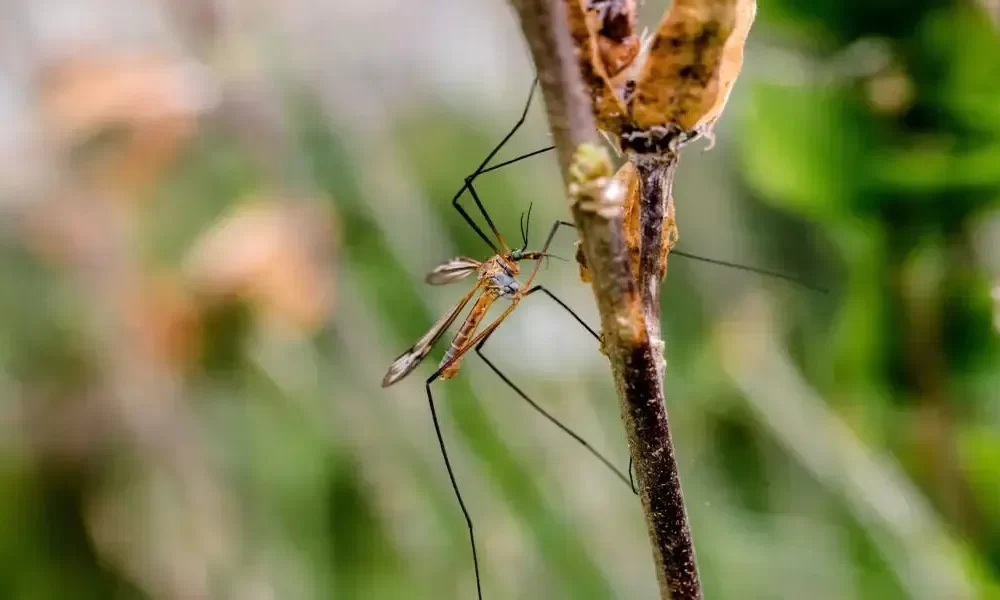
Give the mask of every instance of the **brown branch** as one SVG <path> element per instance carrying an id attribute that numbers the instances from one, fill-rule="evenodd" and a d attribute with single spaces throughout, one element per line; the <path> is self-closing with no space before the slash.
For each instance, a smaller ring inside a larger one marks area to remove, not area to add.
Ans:
<path id="1" fill-rule="evenodd" d="M 649 331 L 652 338 L 660 340 L 660 284 L 665 273 L 664 220 L 668 210 L 678 159 L 677 153 L 669 152 L 665 154 L 651 154 L 647 155 L 633 154 L 630 158 L 636 166 L 640 182 L 640 260 L 638 270 L 638 284 Z"/>
<path id="2" fill-rule="evenodd" d="M 554 143 L 570 193 L 571 209 L 591 276 L 591 282 L 601 316 L 604 350 L 610 361 L 622 409 L 622 416 L 637 477 L 639 493 L 647 522 L 662 599 L 684 600 L 702 598 L 696 564 L 664 402 L 661 371 L 662 344 L 657 335 L 651 337 L 640 294 L 630 271 L 628 256 L 621 235 L 621 209 L 614 206 L 614 194 L 610 187 L 610 161 L 601 152 L 589 101 L 585 93 L 567 23 L 564 0 L 510 0 L 518 14 L 539 75 Z"/>

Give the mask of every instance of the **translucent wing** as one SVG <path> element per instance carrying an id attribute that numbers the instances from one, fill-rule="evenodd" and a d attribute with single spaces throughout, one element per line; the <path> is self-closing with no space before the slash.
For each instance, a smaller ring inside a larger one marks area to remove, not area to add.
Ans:
<path id="1" fill-rule="evenodd" d="M 405 377 L 417 367 L 427 355 L 434 344 L 454 321 L 473 295 L 480 289 L 481 284 L 477 282 L 477 285 L 431 327 L 429 331 L 410 348 L 394 360 L 383 379 L 382 386 L 387 387 L 399 381 Z"/>
<path id="2" fill-rule="evenodd" d="M 456 257 L 440 265 L 431 271 L 425 278 L 426 283 L 433 285 L 441 285 L 455 282 L 463 279 L 478 269 L 481 263 L 473 259 L 466 257 Z"/>

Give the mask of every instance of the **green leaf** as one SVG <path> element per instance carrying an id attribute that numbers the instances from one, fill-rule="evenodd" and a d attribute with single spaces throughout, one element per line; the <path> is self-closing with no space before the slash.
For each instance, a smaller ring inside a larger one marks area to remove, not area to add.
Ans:
<path id="1" fill-rule="evenodd" d="M 852 103 L 844 89 L 802 89 L 762 85 L 753 90 L 744 139 L 743 167 L 748 181 L 765 199 L 781 207 L 820 220 L 838 220 L 849 216 L 851 207 L 855 205 L 868 176 L 866 156 L 867 129 L 871 128 L 871 119 Z"/>

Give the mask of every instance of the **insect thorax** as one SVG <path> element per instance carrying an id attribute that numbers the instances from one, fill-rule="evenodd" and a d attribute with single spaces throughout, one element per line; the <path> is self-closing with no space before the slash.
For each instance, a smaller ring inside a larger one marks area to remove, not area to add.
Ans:
<path id="1" fill-rule="evenodd" d="M 502 297 L 512 297 L 520 291 L 520 284 L 515 277 L 519 271 L 517 263 L 500 256 L 495 256 L 484 263 L 480 271 L 480 278 L 485 284 L 485 289 Z"/>

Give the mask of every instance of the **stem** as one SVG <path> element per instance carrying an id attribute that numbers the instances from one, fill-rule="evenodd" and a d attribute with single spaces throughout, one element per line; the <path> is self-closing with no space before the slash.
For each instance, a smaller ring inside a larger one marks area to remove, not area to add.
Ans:
<path id="1" fill-rule="evenodd" d="M 572 214 L 580 236 L 602 322 L 603 346 L 610 362 L 622 408 L 622 416 L 637 477 L 639 493 L 647 524 L 662 599 L 679 600 L 701 599 L 702 595 L 665 407 L 662 380 L 662 343 L 659 339 L 658 309 L 652 311 L 656 335 L 651 335 L 642 299 L 630 270 L 627 251 L 621 235 L 621 212 L 580 201 L 572 191 L 579 182 L 579 153 L 600 146 L 589 101 L 583 85 L 567 23 L 564 2 L 578 0 L 511 0 L 531 50 L 544 96 L 553 140 L 570 194 Z M 584 181 L 603 188 L 609 177 L 598 177 Z M 654 273 L 659 273 L 659 263 L 655 261 Z"/>
<path id="2" fill-rule="evenodd" d="M 640 244 L 639 287 L 650 335 L 655 339 L 660 339 L 660 311 L 659 292 L 663 274 L 661 262 L 663 256 L 663 225 L 678 163 L 676 154 L 671 153 L 664 155 L 633 155 L 629 157 L 636 166 L 640 182 Z"/>

